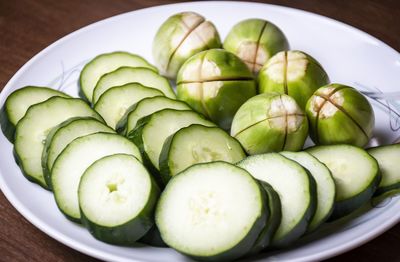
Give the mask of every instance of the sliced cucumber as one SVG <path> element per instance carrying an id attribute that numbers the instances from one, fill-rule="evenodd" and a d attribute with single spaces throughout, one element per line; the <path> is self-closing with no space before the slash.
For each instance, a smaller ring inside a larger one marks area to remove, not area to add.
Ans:
<path id="1" fill-rule="evenodd" d="M 97 101 L 94 106 L 94 110 L 100 114 L 104 119 L 109 126 L 115 129 L 118 122 L 124 115 L 129 107 L 141 100 L 147 97 L 162 96 L 164 95 L 160 90 L 152 88 L 146 87 L 138 83 L 130 83 L 120 86 L 113 87 L 104 92 Z"/>
<path id="2" fill-rule="evenodd" d="M 116 51 L 118 52 L 107 53 L 97 56 L 88 63 L 85 66 L 81 72 L 79 81 L 80 83 L 80 90 L 83 96 L 90 102 L 92 102 L 93 91 L 97 83 L 101 76 L 105 74 L 113 71 L 121 67 L 127 66 L 130 67 L 139 67 L 148 68 L 156 72 L 158 72 L 157 68 L 150 64 L 143 58 L 137 55 L 126 52 Z"/>
<path id="3" fill-rule="evenodd" d="M 159 166 L 161 175 L 165 184 L 168 183 L 169 179 L 193 164 L 211 162 L 220 160 L 231 163 L 236 163 L 246 157 L 246 155 L 238 141 L 229 135 L 223 130 L 217 127 L 210 127 L 194 124 L 188 127 L 182 128 L 166 140 L 163 146 L 159 159 Z"/>
<path id="4" fill-rule="evenodd" d="M 238 163 L 238 166 L 244 168 L 254 177 L 271 185 L 279 195 L 281 201 L 282 211 L 282 220 L 272 240 L 273 247 L 281 247 L 286 246 L 299 238 L 302 234 L 306 232 L 308 224 L 315 211 L 316 199 L 316 192 L 315 183 L 312 178 L 304 168 L 296 162 L 284 157 L 277 153 L 270 153 L 266 154 L 250 156 Z"/>
<path id="5" fill-rule="evenodd" d="M 41 162 L 41 158 L 47 136 L 51 129 L 68 119 L 74 117 L 93 117 L 102 121 L 102 118 L 93 110 L 83 100 L 74 98 L 52 97 L 45 101 L 34 105 L 29 108 L 24 116 L 18 123 L 16 127 L 14 150 L 17 163 L 21 168 L 24 175 L 30 180 L 40 185 L 45 188 L 47 188 L 44 177 Z"/>
<path id="6" fill-rule="evenodd" d="M 133 155 L 119 154 L 103 157 L 92 164 L 84 173 L 80 181 L 78 191 L 79 206 L 81 211 L 82 222 L 85 226 L 95 238 L 108 243 L 120 245 L 131 245 L 146 234 L 146 232 L 154 225 L 153 216 L 154 210 L 159 194 L 159 190 L 148 172 L 141 163 Z"/>
<path id="7" fill-rule="evenodd" d="M 328 146 L 317 146 L 306 150 L 313 155 L 330 169 L 336 186 L 336 192 L 334 209 L 330 219 L 331 220 L 337 219 L 350 213 L 360 207 L 372 197 L 380 181 L 379 169 L 377 161 L 363 149 L 361 148 L 349 145 L 332 145 Z"/>
<path id="8" fill-rule="evenodd" d="M 179 130 L 192 124 L 198 124 L 206 126 L 216 126 L 194 111 L 180 111 L 172 109 L 164 109 L 141 119 L 134 130 L 129 133 L 128 138 L 132 140 L 139 148 L 145 160 L 147 166 L 152 169 L 159 170 L 159 159 L 162 149 L 164 143 L 167 139 L 169 137 Z"/>
<path id="9" fill-rule="evenodd" d="M 155 112 L 165 109 L 188 110 L 192 109 L 184 102 L 176 100 L 171 99 L 164 96 L 158 96 L 156 97 L 152 97 L 146 98 L 140 101 L 127 110 L 126 114 L 124 116 L 117 125 L 117 132 L 121 134 L 126 135 L 136 127 L 138 120 Z"/>
<path id="10" fill-rule="evenodd" d="M 56 202 L 60 210 L 70 219 L 76 222 L 80 222 L 80 215 L 77 192 L 80 179 L 87 168 L 97 160 L 105 156 L 121 153 L 132 155 L 141 160 L 140 152 L 136 146 L 127 139 L 116 134 L 104 133 L 97 133 L 81 137 L 74 140 L 63 150 L 54 163 L 51 173 L 51 181 Z"/>
<path id="11" fill-rule="evenodd" d="M 168 247 L 166 243 L 162 240 L 160 233 L 156 225 L 154 224 L 152 228 L 139 240 L 137 241 L 151 246 L 160 247 Z"/>
<path id="12" fill-rule="evenodd" d="M 389 191 L 400 189 L 400 170 L 397 165 L 400 158 L 400 144 L 394 144 L 392 145 L 387 145 L 368 149 L 368 153 L 370 154 L 377 160 L 382 178 L 379 184 L 375 194 L 380 195 L 385 193 Z"/>
<path id="13" fill-rule="evenodd" d="M 266 249 L 270 246 L 273 237 L 281 222 L 282 209 L 280 199 L 278 193 L 267 183 L 263 181 L 259 181 L 262 187 L 266 194 L 268 202 L 269 214 L 266 225 L 263 230 L 258 237 L 249 254 L 254 254 Z"/>
<path id="14" fill-rule="evenodd" d="M 200 260 L 216 261 L 233 260 L 247 254 L 265 225 L 268 213 L 265 193 L 257 182 L 244 170 L 226 162 L 214 162 L 194 165 L 184 171 L 179 175 L 172 178 L 161 195 L 156 211 L 155 219 L 163 240 L 171 247 L 180 252 Z"/>
<path id="15" fill-rule="evenodd" d="M 44 101 L 55 96 L 66 97 L 70 96 L 60 91 L 46 87 L 30 86 L 26 86 L 22 88 L 15 91 L 8 96 L 0 112 L 0 122 L 3 133 L 10 142 L 14 143 L 14 138 L 15 130 L 16 126 L 20 120 L 25 114 L 29 107 L 33 105 Z"/>
<path id="16" fill-rule="evenodd" d="M 334 181 L 329 169 L 322 163 L 312 155 L 306 152 L 281 152 L 282 155 L 290 159 L 295 161 L 301 165 L 308 170 L 313 177 L 316 182 L 317 186 L 317 205 L 315 213 L 310 222 L 308 227 L 308 231 L 313 231 L 321 224 L 327 220 L 331 214 L 333 210 L 335 199 L 336 190 Z"/>
<path id="17" fill-rule="evenodd" d="M 67 145 L 75 139 L 79 137 L 94 133 L 101 132 L 114 133 L 115 131 L 101 122 L 93 118 L 83 117 L 76 118 L 72 118 L 64 122 L 53 128 L 47 136 L 42 155 L 42 166 L 45 180 L 49 189 L 53 188 L 51 186 L 50 172 L 55 161 L 58 156 Z"/>
<path id="18" fill-rule="evenodd" d="M 176 98 L 175 94 L 169 82 L 166 78 L 147 68 L 133 67 L 121 67 L 121 68 L 106 74 L 101 77 L 97 83 L 93 93 L 92 103 L 95 104 L 102 94 L 111 87 L 123 85 L 129 83 L 136 82 L 146 86 L 158 89 L 164 93 L 164 95 L 170 98 Z"/>

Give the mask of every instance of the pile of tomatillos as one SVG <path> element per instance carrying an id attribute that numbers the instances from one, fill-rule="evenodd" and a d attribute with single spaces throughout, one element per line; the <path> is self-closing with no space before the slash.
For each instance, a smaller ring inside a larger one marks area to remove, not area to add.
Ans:
<path id="1" fill-rule="evenodd" d="M 153 41 L 154 66 L 138 55 L 120 51 L 99 55 L 86 64 L 81 73 L 79 81 L 81 98 L 74 98 L 67 94 L 47 87 L 26 86 L 11 93 L 2 108 L 0 117 L 3 134 L 14 144 L 15 160 L 26 178 L 53 192 L 58 208 L 68 219 L 84 225 L 96 239 L 115 245 L 133 245 L 138 242 L 160 247 L 168 246 L 195 259 L 216 261 L 237 259 L 244 256 L 288 246 L 305 234 L 315 231 L 322 223 L 344 217 L 365 204 L 374 196 L 388 194 L 400 188 L 400 173 L 395 165 L 400 156 L 400 144 L 363 149 L 371 138 L 374 127 L 374 112 L 367 99 L 351 86 L 330 83 L 327 73 L 316 59 L 301 51 L 291 50 L 284 34 L 275 24 L 262 19 L 250 19 L 238 22 L 230 31 L 222 43 L 215 26 L 200 15 L 192 12 L 185 12 L 171 16 L 161 25 Z M 308 134 L 316 145 L 301 152 Z M 176 94 L 170 83 L 176 82 Z"/>

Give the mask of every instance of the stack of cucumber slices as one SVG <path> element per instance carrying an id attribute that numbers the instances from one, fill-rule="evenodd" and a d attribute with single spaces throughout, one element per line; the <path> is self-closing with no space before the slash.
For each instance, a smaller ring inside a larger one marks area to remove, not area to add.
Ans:
<path id="1" fill-rule="evenodd" d="M 58 208 L 70 221 L 83 224 L 96 239 L 110 244 L 132 246 L 136 241 L 159 247 L 168 246 L 194 259 L 211 261 L 232 260 L 264 251 L 287 247 L 306 234 L 316 231 L 323 223 L 345 217 L 378 195 L 389 194 L 400 189 L 400 173 L 395 163 L 400 157 L 400 145 L 390 145 L 367 149 L 345 144 L 319 145 L 297 152 L 271 152 L 247 156 L 240 142 L 203 115 L 195 111 L 185 102 L 177 100 L 169 80 L 159 74 L 157 69 L 140 56 L 124 52 L 114 52 L 97 56 L 82 69 L 79 82 L 81 99 L 47 87 L 29 86 L 18 89 L 8 96 L 0 115 L 1 127 L 5 137 L 13 144 L 16 162 L 27 179 L 52 192 Z"/>

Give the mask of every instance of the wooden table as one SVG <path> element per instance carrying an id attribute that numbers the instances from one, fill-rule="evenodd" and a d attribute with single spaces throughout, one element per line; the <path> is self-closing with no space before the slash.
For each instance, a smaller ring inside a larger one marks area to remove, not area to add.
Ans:
<path id="1" fill-rule="evenodd" d="M 164 4 L 174 1 L 150 0 L 60 0 L 56 1 L 50 0 L 33 1 L 29 0 L 0 0 L 0 91 L 17 70 L 33 56 L 54 41 L 67 34 L 91 23 L 114 15 L 146 7 Z M 400 4 L 397 0 L 388 1 L 369 1 L 357 0 L 325 1 L 311 0 L 303 1 L 277 0 L 264 2 L 294 7 L 327 16 L 345 22 L 371 34 L 382 40 L 397 50 L 400 50 Z M 96 261 L 96 260 L 71 249 L 46 235 L 32 225 L 17 212 L 2 194 L 0 194 L 0 261 Z M 328 261 L 400 261 L 400 223 L 377 238 L 352 251 L 331 259 Z"/>

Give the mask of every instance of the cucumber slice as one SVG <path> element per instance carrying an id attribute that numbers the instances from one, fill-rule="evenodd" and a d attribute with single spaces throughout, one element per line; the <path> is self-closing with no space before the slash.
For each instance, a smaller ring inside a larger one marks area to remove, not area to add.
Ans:
<path id="1" fill-rule="evenodd" d="M 172 178 L 161 195 L 156 211 L 155 219 L 163 240 L 171 247 L 182 253 L 200 260 L 219 261 L 236 259 L 249 252 L 258 236 L 264 227 L 268 213 L 265 193 L 257 182 L 244 170 L 226 162 L 214 162 L 194 165 L 184 171 L 179 175 Z"/>
<path id="2" fill-rule="evenodd" d="M 120 86 L 113 87 L 104 92 L 97 101 L 94 106 L 94 110 L 100 114 L 104 119 L 109 126 L 115 129 L 118 122 L 124 115 L 129 107 L 141 100 L 147 97 L 162 96 L 164 95 L 160 90 L 152 88 L 146 87 L 138 83 L 130 83 Z"/>
<path id="3" fill-rule="evenodd" d="M 0 122 L 3 133 L 10 142 L 13 143 L 14 139 L 15 130 L 16 126 L 20 120 L 25 114 L 29 107 L 35 104 L 40 103 L 52 97 L 56 96 L 65 97 L 69 97 L 68 95 L 62 92 L 46 87 L 30 86 L 26 86 L 22 88 L 15 91 L 8 96 L 0 112 Z"/>
<path id="4" fill-rule="evenodd" d="M 220 160 L 231 163 L 236 163 L 246 157 L 246 155 L 238 141 L 229 135 L 223 130 L 217 127 L 210 127 L 194 124 L 188 127 L 182 128 L 166 140 L 163 146 L 159 159 L 160 173 L 165 184 L 167 184 L 170 178 L 174 176 L 193 164 L 211 162 Z"/>
<path id="5" fill-rule="evenodd" d="M 123 154 L 114 154 L 116 155 L 107 156 L 96 161 L 85 171 L 80 181 L 78 191 L 79 206 L 81 211 L 81 216 L 83 224 L 95 238 L 108 243 L 120 245 L 131 245 L 146 234 L 146 232 L 154 225 L 153 215 L 159 192 L 158 188 L 145 168 L 134 156 Z"/>
<path id="6" fill-rule="evenodd" d="M 140 153 L 137 147 L 127 139 L 116 134 L 104 133 L 97 133 L 81 137 L 74 140 L 63 150 L 54 163 L 51 173 L 51 181 L 56 202 L 60 210 L 68 218 L 76 222 L 80 222 L 80 215 L 77 192 L 80 179 L 87 168 L 97 160 L 105 156 L 121 153 L 133 155 L 141 161 Z"/>
<path id="7" fill-rule="evenodd" d="M 367 149 L 368 153 L 374 157 L 377 160 L 382 178 L 374 195 L 380 195 L 390 191 L 400 189 L 400 171 L 398 168 L 397 163 L 400 159 L 400 144 L 394 144 L 392 145 L 388 145 Z"/>
<path id="8" fill-rule="evenodd" d="M 266 182 L 272 186 L 279 195 L 281 201 L 282 211 L 282 220 L 276 232 L 273 237 L 271 244 L 275 247 L 283 247 L 288 245 L 297 239 L 306 232 L 308 224 L 315 211 L 316 199 L 316 192 L 315 183 L 312 178 L 304 168 L 296 162 L 284 157 L 277 153 L 266 153 L 268 154 L 254 155 L 249 157 L 238 163 L 238 166 L 243 168 L 249 172 L 252 176 L 259 180 Z"/>
<path id="9" fill-rule="evenodd" d="M 106 74 L 101 77 L 97 83 L 93 93 L 92 103 L 95 104 L 102 94 L 111 87 L 123 85 L 129 83 L 136 82 L 146 86 L 158 89 L 163 92 L 165 96 L 175 99 L 176 97 L 174 92 L 169 82 L 166 78 L 147 68 L 133 67 L 121 67 L 121 68 Z"/>
<path id="10" fill-rule="evenodd" d="M 45 181 L 49 189 L 53 188 L 51 185 L 50 172 L 55 160 L 65 147 L 76 138 L 94 133 L 101 132 L 114 133 L 115 131 L 101 122 L 93 118 L 81 117 L 76 118 L 72 118 L 64 122 L 53 128 L 47 136 L 42 155 L 42 165 Z"/>
<path id="11" fill-rule="evenodd" d="M 317 186 L 317 205 L 315 213 L 310 222 L 308 227 L 308 231 L 313 231 L 321 224 L 327 220 L 331 214 L 333 210 L 335 199 L 336 190 L 334 181 L 329 169 L 322 163 L 317 159 L 310 154 L 306 152 L 281 152 L 282 155 L 290 159 L 295 161 L 301 165 L 308 170 L 313 177 L 316 182 Z"/>
<path id="12" fill-rule="evenodd" d="M 249 254 L 255 254 L 269 247 L 271 243 L 273 236 L 278 228 L 281 222 L 282 209 L 280 199 L 278 193 L 267 183 L 263 181 L 259 181 L 259 182 L 266 194 L 269 211 L 269 216 L 266 225 L 263 230 L 258 237 Z"/>
<path id="13" fill-rule="evenodd" d="M 147 68 L 155 72 L 159 72 L 156 68 L 150 64 L 143 58 L 137 55 L 126 52 L 116 51 L 118 52 L 107 53 L 97 56 L 85 65 L 85 66 L 81 72 L 79 80 L 80 86 L 81 95 L 90 102 L 92 102 L 93 91 L 98 81 L 101 77 L 103 75 L 124 66 L 133 67 L 140 67 Z"/>
<path id="14" fill-rule="evenodd" d="M 141 119 L 138 123 L 136 128 L 128 134 L 128 138 L 132 140 L 139 148 L 145 160 L 146 165 L 154 171 L 159 170 L 159 159 L 162 149 L 164 143 L 167 139 L 169 137 L 179 130 L 192 124 L 198 124 L 206 126 L 216 126 L 212 122 L 208 121 L 204 117 L 193 111 L 180 111 L 172 109 L 164 109 Z"/>
<path id="15" fill-rule="evenodd" d="M 140 242 L 151 246 L 160 247 L 168 247 L 166 243 L 162 240 L 160 233 L 156 225 L 154 224 L 152 228 L 147 232 L 145 236 L 144 236 L 137 242 Z"/>
<path id="16" fill-rule="evenodd" d="M 68 119 L 74 117 L 93 117 L 102 121 L 102 118 L 93 110 L 83 100 L 74 98 L 52 97 L 45 101 L 34 105 L 29 108 L 24 116 L 18 123 L 16 127 L 14 150 L 17 163 L 21 168 L 23 174 L 30 180 L 38 184 L 47 189 L 41 163 L 41 158 L 47 136 L 51 129 Z"/>
<path id="17" fill-rule="evenodd" d="M 158 96 L 156 97 L 151 97 L 143 99 L 128 109 L 126 113 L 122 119 L 121 119 L 117 125 L 117 132 L 121 134 L 126 135 L 136 127 L 138 120 L 155 112 L 165 109 L 188 110 L 192 109 L 184 102 L 176 100 L 171 99 L 164 96 Z"/>
<path id="18" fill-rule="evenodd" d="M 349 145 L 332 145 L 328 146 L 317 146 L 306 150 L 313 155 L 330 169 L 336 186 L 336 192 L 334 208 L 333 212 L 329 219 L 332 220 L 342 217 L 352 212 L 371 199 L 380 181 L 379 169 L 377 161 L 364 150 L 361 148 Z"/>

